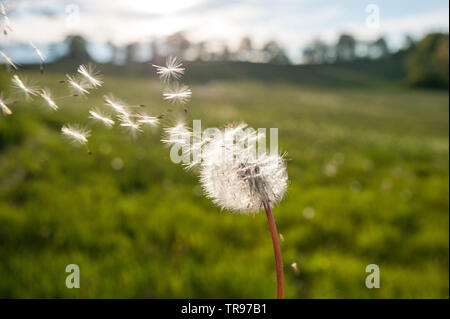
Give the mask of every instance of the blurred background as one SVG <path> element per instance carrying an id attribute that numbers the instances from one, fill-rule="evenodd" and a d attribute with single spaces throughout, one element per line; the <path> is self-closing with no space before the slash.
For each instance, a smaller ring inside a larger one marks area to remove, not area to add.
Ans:
<path id="1" fill-rule="evenodd" d="M 1 17 L 0 49 L 20 66 L 16 72 L 0 56 L 0 90 L 14 114 L 0 117 L 0 298 L 275 298 L 275 272 L 271 239 L 265 215 L 237 215 L 219 209 L 203 196 L 196 174 L 170 162 L 169 150 L 160 143 L 161 129 L 147 129 L 133 139 L 118 127 L 108 130 L 87 120 L 90 107 L 103 105 L 103 94 L 111 93 L 133 105 L 141 105 L 151 116 L 174 111 L 164 119 L 163 126 L 175 118 L 202 119 L 202 127 L 222 127 L 230 122 L 246 121 L 252 128 L 279 128 L 279 150 L 287 153 L 290 182 L 286 199 L 273 210 L 279 228 L 285 269 L 287 298 L 449 298 L 449 9 L 447 1 L 292 1 L 240 0 L 95 1 L 19 0 L 2 2 L 9 18 Z M 187 69 L 182 81 L 193 89 L 187 115 L 180 107 L 168 105 L 161 97 L 163 87 L 150 63 L 163 64 L 167 55 L 182 56 Z M 104 86 L 85 97 L 71 97 L 63 81 L 66 73 L 75 73 L 79 64 L 93 63 L 104 75 Z M 26 101 L 12 89 L 10 79 L 16 73 L 35 85 L 50 88 L 60 109 L 50 112 L 39 97 Z M 65 123 L 80 123 L 93 130 L 89 143 L 93 156 L 61 139 L 60 128 Z M 81 272 L 81 289 L 66 289 L 67 264 L 78 264 Z M 380 269 L 380 289 L 367 289 L 365 266 L 376 263 Z M 30 40 L 46 55 L 43 75 Z"/>

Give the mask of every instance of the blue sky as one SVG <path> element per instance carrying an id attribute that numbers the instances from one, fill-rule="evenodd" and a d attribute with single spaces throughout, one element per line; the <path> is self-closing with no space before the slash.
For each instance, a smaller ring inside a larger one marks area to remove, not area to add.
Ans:
<path id="1" fill-rule="evenodd" d="M 26 42 L 31 40 L 38 43 L 48 43 L 62 41 L 67 34 L 80 33 L 90 40 L 96 42 L 112 41 L 118 44 L 123 44 L 135 41 L 146 41 L 152 38 L 164 36 L 179 31 L 185 31 L 193 41 L 213 40 L 226 43 L 232 47 L 237 45 L 242 37 L 247 35 L 252 37 L 256 46 L 261 45 L 268 40 L 275 39 L 285 46 L 292 57 L 297 56 L 301 49 L 315 38 L 320 38 L 329 42 L 335 41 L 341 32 L 350 32 L 361 40 L 372 40 L 382 35 L 387 37 L 392 47 L 401 45 L 405 33 L 418 37 L 430 31 L 448 31 L 449 8 L 448 1 L 439 0 L 413 1 L 398 0 L 394 1 L 381 1 L 347 0 L 337 1 L 315 0 L 139 0 L 10 0 L 5 2 L 14 31 L 7 37 L 2 37 L 0 45 L 8 45 L 14 42 Z M 379 10 L 379 27 L 367 27 L 366 20 L 369 14 L 366 10 L 368 4 L 375 4 Z"/>

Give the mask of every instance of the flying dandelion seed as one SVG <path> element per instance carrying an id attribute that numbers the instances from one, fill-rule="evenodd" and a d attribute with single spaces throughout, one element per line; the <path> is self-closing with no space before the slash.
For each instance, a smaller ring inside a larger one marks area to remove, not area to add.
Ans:
<path id="1" fill-rule="evenodd" d="M 26 98 L 29 98 L 29 96 L 34 95 L 35 95 L 38 93 L 38 89 L 36 87 L 28 85 L 25 79 L 22 80 L 18 75 L 14 75 L 12 80 L 14 88 L 15 87 L 16 88 L 26 96 Z"/>
<path id="2" fill-rule="evenodd" d="M 137 115 L 138 121 L 138 123 L 145 124 L 152 126 L 154 126 L 158 125 L 159 121 L 160 120 L 156 117 L 149 116 L 144 114 L 139 114 Z"/>
<path id="3" fill-rule="evenodd" d="M 130 134 L 134 137 L 135 137 L 137 132 L 141 132 L 141 124 L 137 122 L 132 119 L 132 115 L 128 114 L 120 114 L 118 117 L 121 123 L 120 124 L 121 127 L 127 128 Z"/>
<path id="4" fill-rule="evenodd" d="M 13 30 L 13 29 L 11 26 L 7 13 L 7 11 L 3 3 L 0 3 L 0 11 L 3 17 L 4 22 L 5 26 L 3 31 L 6 36 L 8 33 L 8 29 L 11 33 Z"/>
<path id="5" fill-rule="evenodd" d="M 101 79 L 99 74 L 95 71 L 94 67 L 90 66 L 80 65 L 77 70 L 77 72 L 81 74 L 94 88 L 102 86 L 103 82 Z"/>
<path id="6" fill-rule="evenodd" d="M 9 65 L 12 67 L 16 70 L 19 68 L 17 66 L 7 54 L 0 50 L 0 54 L 8 64 Z"/>
<path id="7" fill-rule="evenodd" d="M 187 86 L 183 86 L 179 88 L 177 88 L 167 89 L 163 94 L 163 96 L 164 100 L 168 100 L 172 102 L 182 104 L 186 104 L 191 98 L 192 92 Z"/>
<path id="8" fill-rule="evenodd" d="M 7 115 L 11 115 L 12 113 L 12 112 L 8 106 L 6 104 L 6 100 L 4 99 L 2 94 L 0 94 L 0 109 L 3 114 Z"/>
<path id="9" fill-rule="evenodd" d="M 115 122 L 108 116 L 104 114 L 98 109 L 93 109 L 89 111 L 90 117 L 92 119 L 99 121 L 108 127 L 112 127 L 113 126 Z"/>
<path id="10" fill-rule="evenodd" d="M 172 127 L 170 127 L 164 128 L 164 137 L 160 140 L 165 144 L 170 145 L 179 144 L 183 144 L 183 146 L 189 145 L 190 137 L 191 139 L 192 134 L 191 130 L 183 123 L 178 123 L 178 124 Z"/>
<path id="11" fill-rule="evenodd" d="M 166 60 L 166 65 L 165 67 L 152 64 L 152 66 L 156 68 L 156 72 L 164 82 L 167 82 L 172 79 L 179 80 L 183 74 L 185 70 L 182 66 L 182 62 L 180 58 L 176 57 L 168 57 Z"/>
<path id="12" fill-rule="evenodd" d="M 291 264 L 291 268 L 296 272 L 298 272 L 298 266 L 296 262 L 292 262 Z"/>
<path id="13" fill-rule="evenodd" d="M 66 75 L 67 79 L 67 83 L 68 83 L 71 89 L 74 96 L 89 94 L 89 91 L 87 90 L 89 87 L 86 82 L 76 79 L 73 77 L 67 74 Z"/>
<path id="14" fill-rule="evenodd" d="M 71 125 L 63 125 L 61 129 L 62 134 L 72 143 L 75 144 L 85 145 L 88 141 L 88 137 L 90 136 L 90 131 L 80 127 L 78 127 Z"/>
<path id="15" fill-rule="evenodd" d="M 30 41 L 29 43 L 30 45 L 38 56 L 41 62 L 44 62 L 46 59 L 45 55 L 44 55 L 38 47 L 34 45 L 34 43 Z"/>
<path id="16" fill-rule="evenodd" d="M 50 89 L 42 89 L 40 93 L 39 93 L 41 97 L 45 100 L 48 106 L 54 110 L 56 110 L 59 108 L 58 106 L 53 99 L 50 91 L 48 90 Z"/>
<path id="17" fill-rule="evenodd" d="M 128 117 L 130 116 L 128 109 L 128 106 L 123 102 L 115 98 L 114 96 L 110 95 L 106 95 L 104 96 L 105 102 L 106 104 L 111 107 L 114 111 L 120 115 L 122 115 Z"/>

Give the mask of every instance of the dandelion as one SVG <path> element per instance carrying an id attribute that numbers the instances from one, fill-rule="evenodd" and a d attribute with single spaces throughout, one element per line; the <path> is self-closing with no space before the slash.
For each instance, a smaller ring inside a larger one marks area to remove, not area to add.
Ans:
<path id="1" fill-rule="evenodd" d="M 14 88 L 15 87 L 23 93 L 26 97 L 27 98 L 29 98 L 30 95 L 36 95 L 38 92 L 37 88 L 33 86 L 27 84 L 27 82 L 24 78 L 22 81 L 18 75 L 14 75 L 12 80 L 13 84 Z"/>
<path id="2" fill-rule="evenodd" d="M 90 136 L 90 131 L 83 128 L 71 125 L 63 125 L 61 129 L 62 134 L 72 143 L 75 144 L 85 145 L 88 141 L 88 137 Z"/>
<path id="3" fill-rule="evenodd" d="M 129 116 L 128 106 L 123 102 L 115 98 L 114 96 L 110 95 L 106 95 L 104 96 L 105 102 L 106 104 L 111 107 L 114 111 L 120 115 Z"/>
<path id="4" fill-rule="evenodd" d="M 272 211 L 272 207 L 281 201 L 287 188 L 288 179 L 284 157 L 277 154 L 260 153 L 256 155 L 256 142 L 259 137 L 250 130 L 242 131 L 246 124 L 242 124 L 235 127 L 229 127 L 219 134 L 205 143 L 202 147 L 200 167 L 200 181 L 206 195 L 221 208 L 245 214 L 259 212 L 263 207 L 267 217 L 273 244 L 277 278 L 277 298 L 284 298 L 284 278 L 281 252 L 278 233 Z"/>
<path id="5" fill-rule="evenodd" d="M 5 104 L 7 103 L 5 99 L 4 99 L 2 94 L 0 94 L 0 109 L 3 114 L 7 115 L 11 115 L 12 113 L 12 112 L 8 106 Z"/>
<path id="6" fill-rule="evenodd" d="M 102 86 L 103 82 L 100 78 L 100 75 L 95 71 L 94 67 L 90 66 L 80 65 L 77 70 L 94 88 Z"/>
<path id="7" fill-rule="evenodd" d="M 170 79 L 174 79 L 178 80 L 184 74 L 184 70 L 186 70 L 182 67 L 182 63 L 180 58 L 176 57 L 168 57 L 166 60 L 166 65 L 165 67 L 152 64 L 152 66 L 156 68 L 156 71 L 162 80 L 166 82 L 170 80 Z"/>
<path id="8" fill-rule="evenodd" d="M 42 89 L 39 94 L 46 102 L 48 106 L 54 110 L 57 110 L 58 108 L 58 106 L 53 99 L 51 93 L 48 89 Z"/>
<path id="9" fill-rule="evenodd" d="M 72 91 L 74 96 L 89 94 L 89 91 L 87 90 L 89 87 L 85 81 L 79 80 L 74 77 L 71 76 L 67 74 L 66 73 L 67 81 Z"/>
<path id="10" fill-rule="evenodd" d="M 8 55 L 1 50 L 0 49 L 0 54 L 8 64 L 16 70 L 19 68 L 16 65 Z"/>
<path id="11" fill-rule="evenodd" d="M 112 127 L 113 126 L 115 122 L 108 116 L 104 114 L 98 109 L 93 109 L 89 111 L 90 117 L 92 119 L 102 122 L 105 126 L 110 127 Z"/>
<path id="12" fill-rule="evenodd" d="M 172 101 L 172 102 L 181 104 L 185 104 L 190 100 L 192 93 L 192 92 L 187 86 L 183 86 L 178 88 L 167 89 L 163 94 L 163 98 L 166 100 Z"/>

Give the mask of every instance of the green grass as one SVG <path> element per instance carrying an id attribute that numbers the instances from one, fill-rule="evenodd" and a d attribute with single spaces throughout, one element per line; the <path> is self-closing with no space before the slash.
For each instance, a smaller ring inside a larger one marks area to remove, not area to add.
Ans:
<path id="1" fill-rule="evenodd" d="M 15 114 L 0 118 L 0 297 L 135 298 L 273 298 L 275 294 L 275 274 L 272 245 L 265 215 L 236 215 L 219 209 L 202 195 L 195 173 L 188 173 L 169 160 L 169 152 L 159 141 L 161 131 L 148 129 L 134 140 L 117 128 L 108 130 L 87 121 L 87 109 L 102 104 L 102 95 L 110 91 L 131 104 L 145 104 L 148 112 L 157 115 L 168 107 L 161 99 L 161 84 L 150 79 L 106 76 L 105 86 L 86 98 L 70 97 L 59 101 L 61 110 L 49 113 L 37 98 L 27 104 L 21 101 L 11 106 Z M 287 152 L 290 183 L 286 199 L 273 211 L 283 237 L 282 248 L 285 269 L 286 297 L 294 298 L 449 298 L 449 97 L 447 91 L 413 91 L 400 88 L 335 88 L 252 81 L 195 84 L 187 120 L 201 119 L 204 128 L 244 120 L 253 128 L 279 127 L 279 150 Z M 93 155 L 64 141 L 59 132 L 64 123 L 84 123 L 92 126 L 90 145 Z M 28 74 L 41 85 L 51 87 L 57 96 L 67 95 L 66 89 L 58 82 L 64 74 Z M 79 264 L 81 272 L 81 289 L 67 289 L 65 267 L 72 263 Z M 373 263 L 380 266 L 381 286 L 378 290 L 365 288 L 366 266 Z M 119 170 L 113 169 L 110 162 L 119 157 L 125 165 Z M 296 261 L 300 270 L 296 273 L 290 268 L 291 261 Z M 174 111 L 173 119 L 183 113 Z"/>

